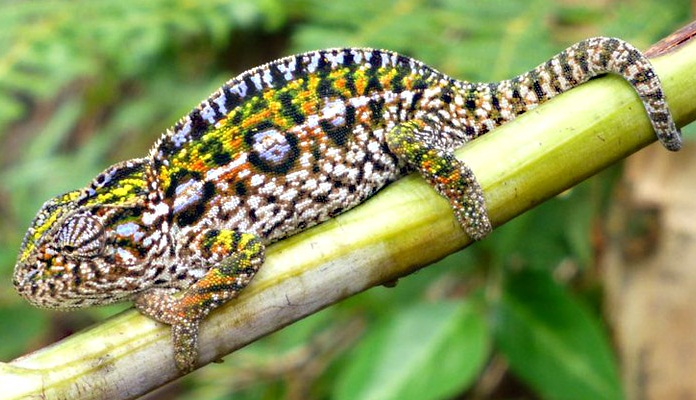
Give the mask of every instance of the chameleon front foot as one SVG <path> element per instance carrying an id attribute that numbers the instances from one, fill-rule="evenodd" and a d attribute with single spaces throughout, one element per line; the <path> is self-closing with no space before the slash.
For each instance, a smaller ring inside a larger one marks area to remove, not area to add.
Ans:
<path id="1" fill-rule="evenodd" d="M 195 309 L 189 310 L 188 315 L 183 306 L 183 298 L 177 298 L 172 294 L 176 291 L 172 289 L 153 289 L 142 294 L 135 299 L 135 306 L 143 314 L 164 324 L 171 325 L 174 354 L 174 358 L 177 369 L 183 373 L 191 372 L 195 367 L 198 355 L 197 348 L 199 323 L 201 318 L 191 314 L 196 313 Z"/>
<path id="2" fill-rule="evenodd" d="M 264 247 L 256 235 L 223 230 L 207 230 L 195 239 L 203 256 L 215 263 L 202 278 L 183 292 L 180 297 L 173 295 L 174 289 L 153 288 L 140 294 L 135 300 L 135 306 L 142 313 L 158 321 L 172 326 L 172 338 L 174 349 L 174 357 L 177 368 L 183 373 L 191 372 L 196 366 L 198 355 L 198 340 L 199 324 L 211 311 L 237 296 L 239 292 L 247 286 L 264 260 Z"/>
<path id="3" fill-rule="evenodd" d="M 174 358 L 177 369 L 183 373 L 192 372 L 196 365 L 198 356 L 198 340 L 199 320 L 195 319 L 190 320 L 184 320 L 172 325 L 172 339 L 174 347 Z"/>

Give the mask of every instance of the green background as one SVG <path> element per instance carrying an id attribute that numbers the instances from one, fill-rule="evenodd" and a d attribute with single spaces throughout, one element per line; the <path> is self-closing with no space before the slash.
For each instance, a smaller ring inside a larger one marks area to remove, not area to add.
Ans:
<path id="1" fill-rule="evenodd" d="M 563 1 L 359 0 L 330 2 L 317 0 L 153 1 L 0 1 L 0 339 L 0 359 L 5 361 L 44 346 L 117 312 L 126 305 L 63 313 L 35 309 L 15 295 L 10 278 L 23 233 L 43 201 L 55 195 L 82 186 L 105 167 L 117 161 L 143 156 L 161 133 L 225 81 L 248 68 L 290 54 L 319 48 L 352 46 L 385 48 L 413 56 L 452 76 L 472 81 L 493 81 L 508 78 L 536 66 L 571 43 L 590 36 L 618 36 L 643 49 L 687 22 L 692 14 L 688 0 Z M 510 398 L 622 398 L 616 357 L 602 315 L 602 283 L 596 267 L 596 231 L 612 200 L 611 189 L 621 171 L 618 166 L 498 229 L 489 239 L 400 281 L 395 288 L 375 288 L 293 325 L 171 385 L 152 398 L 262 399 L 289 398 L 383 399 Z M 499 376 L 492 386 L 485 378 Z"/>

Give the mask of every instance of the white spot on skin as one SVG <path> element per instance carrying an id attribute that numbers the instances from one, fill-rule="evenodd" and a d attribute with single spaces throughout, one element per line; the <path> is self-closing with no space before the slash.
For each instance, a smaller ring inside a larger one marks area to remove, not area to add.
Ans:
<path id="1" fill-rule="evenodd" d="M 252 75 L 251 74 L 250 79 L 254 85 L 257 90 L 257 91 L 261 91 L 263 88 L 263 86 L 261 82 L 261 76 L 257 73 L 256 73 Z"/>
<path id="2" fill-rule="evenodd" d="M 338 53 L 326 53 L 326 57 L 327 59 L 331 64 L 331 69 L 336 69 L 336 68 L 344 63 L 344 56 L 342 51 L 338 51 Z"/>
<path id="3" fill-rule="evenodd" d="M 411 104 L 413 100 L 414 94 L 412 91 L 406 91 L 408 90 L 401 92 L 400 96 L 404 103 L 409 105 Z"/>
<path id="4" fill-rule="evenodd" d="M 191 124 L 190 120 L 187 118 L 185 124 L 179 130 L 174 132 L 175 133 L 171 136 L 173 144 L 179 149 L 182 145 L 190 140 Z"/>
<path id="5" fill-rule="evenodd" d="M 248 204 L 254 209 L 259 207 L 262 202 L 262 198 L 258 196 L 254 195 L 248 198 Z"/>
<path id="6" fill-rule="evenodd" d="M 219 111 L 223 114 L 227 114 L 229 112 L 228 111 L 225 106 L 226 98 L 225 94 L 224 94 L 223 90 L 218 91 L 219 95 L 213 100 L 218 106 Z"/>
<path id="7" fill-rule="evenodd" d="M 229 163 L 217 168 L 212 169 L 206 172 L 205 181 L 217 181 L 221 175 L 225 174 L 239 167 L 247 162 L 247 153 L 244 152 L 239 154 L 236 158 Z"/>
<path id="8" fill-rule="evenodd" d="M 133 255 L 132 253 L 122 248 L 116 248 L 118 255 L 124 263 L 129 264 L 134 264 L 138 261 L 137 260 Z"/>
<path id="9" fill-rule="evenodd" d="M 204 277 L 206 273 L 206 271 L 201 269 L 189 269 L 187 274 L 198 280 Z"/>
<path id="10" fill-rule="evenodd" d="M 270 68 L 267 67 L 263 72 L 263 80 L 265 84 L 269 87 L 272 87 L 273 85 L 273 79 L 270 72 Z"/>
<path id="11" fill-rule="evenodd" d="M 297 190 L 291 188 L 280 195 L 279 198 L 281 201 L 290 202 L 294 201 L 298 194 Z"/>
<path id="12" fill-rule="evenodd" d="M 369 179 L 368 180 L 372 178 L 373 167 L 372 163 L 368 161 L 368 162 L 365 163 L 363 169 L 365 179 Z"/>
<path id="13" fill-rule="evenodd" d="M 430 99 L 435 98 L 440 95 L 441 91 L 442 90 L 438 87 L 435 87 L 431 88 L 426 88 L 423 93 L 423 97 L 426 98 Z"/>
<path id="14" fill-rule="evenodd" d="M 349 99 L 348 100 L 351 106 L 355 107 L 356 108 L 361 108 L 367 106 L 370 100 L 370 98 L 366 96 L 360 96 L 356 97 L 353 97 Z"/>
<path id="15" fill-rule="evenodd" d="M 268 129 L 254 134 L 252 139 L 254 142 L 252 146 L 253 150 L 258 153 L 260 158 L 272 165 L 280 165 L 287 159 L 292 149 L 285 135 L 276 129 Z"/>
<path id="16" fill-rule="evenodd" d="M 319 122 L 320 120 L 318 116 L 314 114 L 308 116 L 306 122 L 308 127 L 311 128 L 315 128 L 319 126 Z"/>
<path id="17" fill-rule="evenodd" d="M 320 56 L 319 52 L 315 52 L 310 54 L 310 59 L 308 64 L 306 68 L 309 73 L 313 73 L 317 70 L 320 58 Z"/>
<path id="18" fill-rule="evenodd" d="M 200 182 L 194 179 L 191 179 L 186 182 L 178 185 L 175 189 L 175 196 L 180 196 L 184 191 L 188 190 L 191 186 L 195 186 L 198 183 L 200 187 Z"/>
<path id="19" fill-rule="evenodd" d="M 275 193 L 275 192 L 278 188 L 273 178 L 272 180 L 262 186 L 258 191 L 260 194 L 267 195 L 271 195 Z"/>
<path id="20" fill-rule="evenodd" d="M 140 241 L 145 233 L 140 230 L 140 226 L 133 222 L 126 222 L 128 223 L 118 225 L 116 229 L 116 233 L 121 236 L 132 236 L 135 241 Z"/>
<path id="21" fill-rule="evenodd" d="M 309 152 L 305 152 L 301 154 L 300 159 L 300 163 L 301 167 L 305 169 L 310 167 L 311 165 L 311 160 L 313 157 Z M 298 170 L 301 171 L 303 170 Z"/>
<path id="22" fill-rule="evenodd" d="M 297 59 L 293 56 L 289 61 L 287 65 L 283 63 L 278 64 L 277 67 L 282 74 L 283 72 L 283 76 L 286 81 L 291 81 L 293 78 L 293 72 L 295 72 L 296 68 Z"/>
<path id="23" fill-rule="evenodd" d="M 260 207 L 255 207 L 255 213 L 257 217 L 260 221 L 270 221 L 273 217 L 276 212 L 276 208 L 277 208 L 275 204 L 267 204 Z"/>
<path id="24" fill-rule="evenodd" d="M 200 112 L 201 117 L 208 121 L 211 125 L 212 124 L 216 122 L 215 117 L 215 112 L 210 104 L 206 103 L 202 108 Z"/>
<path id="25" fill-rule="evenodd" d="M 248 89 L 247 84 L 243 81 L 239 81 L 241 82 L 237 82 L 237 84 L 232 87 L 231 90 L 232 91 L 238 94 L 240 98 L 244 98 L 246 96 Z"/>
<path id="26" fill-rule="evenodd" d="M 380 52 L 381 58 L 381 67 L 388 66 L 390 62 L 388 54 L 387 54 L 383 52 L 381 54 Z"/>
<path id="27" fill-rule="evenodd" d="M 346 109 L 343 100 L 334 100 L 326 103 L 322 110 L 322 118 L 328 120 L 335 126 L 341 126 L 345 124 L 345 115 Z"/>
<path id="28" fill-rule="evenodd" d="M 309 191 L 313 191 L 317 188 L 318 184 L 316 180 L 317 179 L 308 179 L 303 187 L 303 190 Z"/>
<path id="29" fill-rule="evenodd" d="M 202 195 L 203 182 L 191 178 L 190 180 L 177 186 L 175 190 L 175 197 L 173 205 L 173 212 L 176 213 L 180 212 L 184 209 L 198 201 Z"/>
<path id="30" fill-rule="evenodd" d="M 319 184 L 319 186 L 317 192 L 322 194 L 326 194 L 330 192 L 333 186 L 333 184 L 329 182 L 323 182 Z"/>
<path id="31" fill-rule="evenodd" d="M 362 59 L 362 51 L 358 50 L 351 50 L 350 52 L 353 58 L 353 62 L 358 65 L 361 63 Z"/>
<path id="32" fill-rule="evenodd" d="M 231 196 L 233 197 L 228 197 L 222 204 L 222 210 L 225 212 L 229 212 L 235 210 L 238 206 L 239 208 L 240 200 L 237 196 Z"/>
<path id="33" fill-rule="evenodd" d="M 334 169 L 333 173 L 335 177 L 340 177 L 344 175 L 346 173 L 347 169 L 345 165 L 343 164 L 336 164 L 334 168 Z"/>
<path id="34" fill-rule="evenodd" d="M 159 217 L 167 215 L 169 212 L 169 208 L 166 203 L 161 202 L 156 205 L 154 210 L 146 212 L 143 215 L 142 220 L 145 225 L 152 225 Z"/>
<path id="35" fill-rule="evenodd" d="M 253 187 L 256 187 L 263 184 L 265 180 L 265 175 L 259 174 L 255 174 L 251 177 L 250 181 L 250 185 Z"/>
<path id="36" fill-rule="evenodd" d="M 159 231 L 154 231 L 151 235 L 147 236 L 145 240 L 143 241 L 143 245 L 146 247 L 151 247 L 153 243 L 159 241 L 161 238 L 161 232 Z"/>

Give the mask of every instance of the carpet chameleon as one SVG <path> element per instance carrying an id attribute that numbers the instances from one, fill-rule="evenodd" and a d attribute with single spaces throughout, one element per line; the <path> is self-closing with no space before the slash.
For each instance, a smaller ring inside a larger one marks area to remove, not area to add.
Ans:
<path id="1" fill-rule="evenodd" d="M 236 296 L 249 283 L 264 260 L 265 245 L 326 220 L 363 202 L 384 186 L 411 171 L 418 170 L 435 189 L 449 200 L 459 222 L 470 236 L 479 240 L 491 231 L 482 192 L 470 168 L 453 157 L 453 150 L 558 94 L 603 73 L 615 73 L 624 77 L 639 94 L 658 138 L 668 150 L 679 150 L 682 139 L 669 111 L 659 81 L 647 58 L 621 39 L 597 37 L 581 41 L 531 71 L 499 83 L 472 83 L 451 78 L 420 62 L 389 51 L 358 48 L 333 49 L 310 52 L 277 60 L 250 70 L 234 78 L 163 134 L 146 157 L 125 161 L 109 167 L 84 188 L 60 195 L 44 203 L 25 236 L 15 268 L 14 284 L 20 294 L 36 306 L 67 309 L 131 300 L 142 313 L 172 327 L 176 366 L 183 372 L 193 370 L 197 361 L 197 334 L 200 321 L 212 310 Z"/>

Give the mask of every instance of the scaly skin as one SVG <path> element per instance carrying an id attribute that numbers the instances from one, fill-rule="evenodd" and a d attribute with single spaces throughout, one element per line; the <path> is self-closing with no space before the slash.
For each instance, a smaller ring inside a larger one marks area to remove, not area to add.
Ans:
<path id="1" fill-rule="evenodd" d="M 367 49 L 336 49 L 311 52 L 271 62 L 233 78 L 163 135 L 146 157 L 123 162 L 105 170 L 86 187 L 46 201 L 25 236 L 15 270 L 14 283 L 20 294 L 36 306 L 67 309 L 131 300 L 143 314 L 172 326 L 176 365 L 183 373 L 196 367 L 198 324 L 209 312 L 237 295 L 251 280 L 263 262 L 265 245 L 328 219 L 355 206 L 409 171 L 417 170 L 449 201 L 467 234 L 478 240 L 491 231 L 481 190 L 471 170 L 453 157 L 452 150 L 596 75 L 611 72 L 624 76 L 641 97 L 659 140 L 670 150 L 678 150 L 682 141 L 668 109 L 659 82 L 648 60 L 632 46 L 618 39 L 594 38 L 578 43 L 528 73 L 500 83 L 471 83 L 452 79 L 415 60 L 391 52 Z"/>

